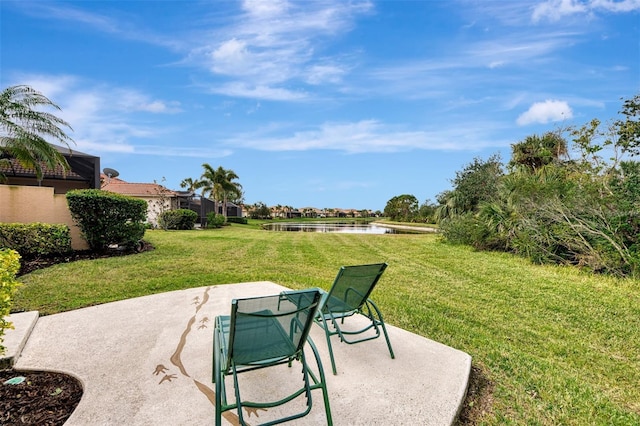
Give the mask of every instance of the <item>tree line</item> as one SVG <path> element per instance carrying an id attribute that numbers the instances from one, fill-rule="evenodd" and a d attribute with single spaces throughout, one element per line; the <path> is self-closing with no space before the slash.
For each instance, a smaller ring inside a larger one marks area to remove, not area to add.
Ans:
<path id="1" fill-rule="evenodd" d="M 640 163 L 634 159 L 640 152 L 640 94 L 623 101 L 618 118 L 604 125 L 598 118 L 578 127 L 566 127 L 540 135 L 531 135 L 511 146 L 511 159 L 505 164 L 497 154 L 485 160 L 477 158 L 458 172 L 452 182 L 453 188 L 437 195 L 437 205 L 426 203 L 433 208 L 433 220 L 438 223 L 444 238 L 449 242 L 469 245 L 481 250 L 495 250 L 515 253 L 538 263 L 579 265 L 595 272 L 636 277 L 640 276 Z M 417 199 L 404 194 L 389 201 L 384 213 L 393 219 L 399 216 L 409 220 L 418 216 Z"/>

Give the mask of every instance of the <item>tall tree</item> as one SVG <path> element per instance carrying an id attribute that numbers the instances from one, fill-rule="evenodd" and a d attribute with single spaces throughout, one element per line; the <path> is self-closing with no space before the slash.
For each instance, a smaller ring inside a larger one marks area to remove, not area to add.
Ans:
<path id="1" fill-rule="evenodd" d="M 70 125 L 65 121 L 51 113 L 37 109 L 43 107 L 60 111 L 60 107 L 45 96 L 28 86 L 19 85 L 9 87 L 0 92 L 0 161 L 7 161 L 11 158 L 16 159 L 24 167 L 34 169 L 38 180 L 42 180 L 44 171 L 48 169 L 53 170 L 60 166 L 66 173 L 70 168 L 65 157 L 53 146 L 48 142 L 47 137 L 69 148 L 69 142 L 73 141 L 65 132 L 64 127 L 72 130 Z M 5 178 L 0 174 L 0 179 Z"/>
<path id="2" fill-rule="evenodd" d="M 227 216 L 227 201 L 230 196 L 240 196 L 242 192 L 242 186 L 234 181 L 240 177 L 232 170 L 227 170 L 220 166 L 216 169 L 207 163 L 202 164 L 204 171 L 200 179 L 204 182 L 202 186 L 203 190 L 203 195 L 208 195 L 216 201 L 222 201 L 222 210 L 225 217 Z"/>

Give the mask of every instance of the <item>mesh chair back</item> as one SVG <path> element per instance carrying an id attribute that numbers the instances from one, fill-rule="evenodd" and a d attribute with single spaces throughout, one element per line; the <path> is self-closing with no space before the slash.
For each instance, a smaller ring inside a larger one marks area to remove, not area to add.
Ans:
<path id="1" fill-rule="evenodd" d="M 231 326 L 229 337 L 229 358 L 234 360 L 236 364 L 245 365 L 294 357 L 302 350 L 312 324 L 320 298 L 320 292 L 316 289 L 300 291 L 289 292 L 278 295 L 234 300 L 232 303 Z"/>
<path id="2" fill-rule="evenodd" d="M 385 263 L 376 264 L 347 266 L 341 267 L 330 291 L 327 301 L 331 310 L 335 312 L 342 312 L 353 311 L 360 309 L 370 295 L 385 269 L 388 265 Z"/>

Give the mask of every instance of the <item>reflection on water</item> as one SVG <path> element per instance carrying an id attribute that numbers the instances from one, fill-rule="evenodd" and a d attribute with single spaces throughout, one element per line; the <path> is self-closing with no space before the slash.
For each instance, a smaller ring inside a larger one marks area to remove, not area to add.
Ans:
<path id="1" fill-rule="evenodd" d="M 265 229 L 273 231 L 320 232 L 331 233 L 350 233 L 373 234 L 401 234 L 412 233 L 408 231 L 388 228 L 371 224 L 339 223 L 326 223 L 314 222 L 312 223 L 274 223 L 262 225 Z"/>

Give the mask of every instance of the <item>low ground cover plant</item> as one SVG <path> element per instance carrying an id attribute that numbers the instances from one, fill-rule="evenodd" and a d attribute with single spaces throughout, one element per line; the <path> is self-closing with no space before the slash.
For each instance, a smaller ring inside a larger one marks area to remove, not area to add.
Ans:
<path id="1" fill-rule="evenodd" d="M 0 354 L 4 353 L 5 348 L 2 344 L 5 329 L 10 328 L 12 324 L 5 318 L 10 312 L 12 302 L 12 298 L 18 286 L 18 282 L 15 278 L 20 266 L 19 260 L 20 256 L 15 250 L 5 249 L 0 249 Z"/>
<path id="2" fill-rule="evenodd" d="M 49 314 L 122 299 L 185 288 L 267 280 L 295 289 L 314 287 L 329 288 L 339 266 L 384 261 L 390 265 L 376 290 L 375 300 L 385 315 L 385 322 L 469 353 L 475 365 L 492 385 L 491 402 L 478 422 L 491 425 L 512 424 L 559 425 L 608 424 L 623 425 L 640 424 L 640 325 L 640 283 L 636 280 L 594 275 L 572 267 L 532 265 L 528 260 L 507 253 L 475 251 L 468 247 L 445 244 L 437 234 L 395 234 L 381 235 L 263 231 L 251 220 L 248 225 L 233 224 L 220 229 L 166 232 L 158 230 L 148 231 L 145 237 L 156 249 L 138 255 L 69 263 L 34 272 L 20 277 L 23 283 L 15 298 L 15 309 L 37 310 Z"/>

